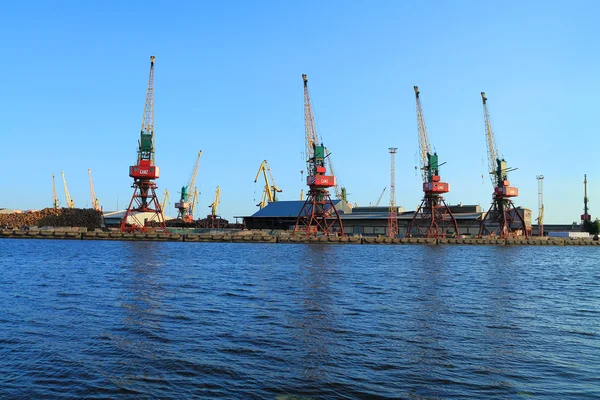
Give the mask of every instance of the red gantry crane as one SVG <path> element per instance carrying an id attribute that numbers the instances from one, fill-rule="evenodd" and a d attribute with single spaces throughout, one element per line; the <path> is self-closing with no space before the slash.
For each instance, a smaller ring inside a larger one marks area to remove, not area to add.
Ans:
<path id="1" fill-rule="evenodd" d="M 320 233 L 324 234 L 337 233 L 344 235 L 342 222 L 340 216 L 331 199 L 327 189 L 336 185 L 335 176 L 326 175 L 325 160 L 328 156 L 323 143 L 319 144 L 308 88 L 307 74 L 303 74 L 304 92 L 305 134 L 306 142 L 307 184 L 309 188 L 307 197 L 298 215 L 294 232 L 300 232 L 310 235 Z"/>
<path id="2" fill-rule="evenodd" d="M 445 202 L 442 194 L 449 192 L 449 184 L 441 181 L 439 173 L 439 167 L 445 163 L 439 164 L 437 153 L 431 151 L 428 134 L 423 115 L 421 105 L 418 86 L 414 86 L 416 101 L 416 109 L 418 125 L 421 171 L 423 182 L 423 188 L 424 196 L 412 219 L 407 232 L 407 237 L 418 236 L 428 238 L 444 238 L 453 235 L 459 236 L 458 225 L 450 209 Z"/>
<path id="3" fill-rule="evenodd" d="M 150 70 L 144 110 L 137 157 L 137 163 L 129 168 L 129 176 L 135 180 L 132 185 L 134 192 L 121 224 L 121 232 L 146 232 L 148 227 L 153 226 L 166 230 L 166 226 L 160 203 L 155 191 L 157 186 L 154 180 L 159 178 L 159 167 L 155 165 L 154 132 L 154 66 L 155 56 L 151 56 Z M 143 217 L 139 216 L 138 213 L 143 213 Z M 131 223 L 127 222 L 130 217 Z"/>
<path id="4" fill-rule="evenodd" d="M 508 168 L 506 160 L 500 158 L 491 123 L 487 106 L 487 98 L 484 92 L 481 92 L 484 114 L 486 133 L 489 171 L 494 188 L 493 198 L 492 203 L 490 208 L 481 221 L 480 227 L 479 236 L 488 235 L 504 238 L 512 236 L 518 236 L 523 235 L 528 238 L 528 231 L 523 217 L 516 208 L 511 198 L 519 196 L 517 187 L 511 187 L 508 178 L 508 172 L 515 170 L 515 168 Z"/>

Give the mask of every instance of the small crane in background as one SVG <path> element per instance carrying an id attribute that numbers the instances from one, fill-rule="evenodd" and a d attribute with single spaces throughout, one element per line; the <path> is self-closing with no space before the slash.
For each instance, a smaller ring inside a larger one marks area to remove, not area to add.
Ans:
<path id="1" fill-rule="evenodd" d="M 200 150 L 197 156 L 197 159 L 189 181 L 187 185 L 182 187 L 181 192 L 181 197 L 179 201 L 175 203 L 175 208 L 178 209 L 178 213 L 177 218 L 181 218 L 183 222 L 188 223 L 193 222 L 193 213 L 194 205 L 198 198 L 195 183 L 202 154 L 202 150 Z"/>
<path id="2" fill-rule="evenodd" d="M 265 181 L 265 185 L 261 201 L 256 205 L 261 209 L 265 207 L 269 203 L 277 201 L 277 197 L 276 194 L 283 191 L 277 187 L 273 178 L 271 170 L 268 165 L 267 160 L 263 160 L 260 166 L 254 181 L 256 183 L 261 173 L 262 173 Z"/>
<path id="3" fill-rule="evenodd" d="M 387 188 L 388 187 L 384 187 L 384 188 L 374 205 L 374 207 L 378 207 L 380 203 Z"/>
<path id="4" fill-rule="evenodd" d="M 55 210 L 58 210 L 60 208 L 60 204 L 59 200 L 57 196 L 55 180 L 55 176 L 56 175 L 52 174 L 52 184 L 53 202 L 53 206 Z"/>
<path id="5" fill-rule="evenodd" d="M 165 189 L 163 196 L 161 207 L 162 214 L 164 220 L 164 214 L 166 209 L 167 201 L 170 206 L 171 201 L 170 196 L 168 189 Z"/>
<path id="6" fill-rule="evenodd" d="M 64 171 L 61 171 L 66 201 L 68 208 L 74 209 L 74 201 L 71 197 L 68 189 L 65 177 Z"/>
<path id="7" fill-rule="evenodd" d="M 219 227 L 218 224 L 218 220 L 216 226 L 215 225 L 215 220 L 217 220 L 217 216 L 218 208 L 220 201 L 220 188 L 218 185 L 215 192 L 215 196 L 213 202 L 209 206 L 211 209 L 211 213 L 209 217 L 211 221 L 211 228 Z"/>
<path id="8" fill-rule="evenodd" d="M 93 183 L 91 169 L 88 168 L 89 183 L 90 189 L 90 193 L 92 202 L 92 206 L 94 210 L 99 211 L 101 211 L 101 207 L 100 207 L 98 198 L 96 197 Z"/>

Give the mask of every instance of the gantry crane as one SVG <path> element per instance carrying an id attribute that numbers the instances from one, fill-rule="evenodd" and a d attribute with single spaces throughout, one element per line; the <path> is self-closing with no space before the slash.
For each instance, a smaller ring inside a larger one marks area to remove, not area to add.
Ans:
<path id="1" fill-rule="evenodd" d="M 64 171 L 61 171 L 62 178 L 63 182 L 65 197 L 67 205 L 67 207 L 73 209 L 74 207 L 74 201 L 71 197 L 68 189 L 65 176 Z"/>
<path id="2" fill-rule="evenodd" d="M 309 188 L 307 198 L 298 215 L 294 232 L 301 232 L 307 235 L 320 233 L 324 234 L 337 233 L 344 235 L 342 222 L 340 216 L 331 199 L 327 189 L 335 186 L 336 182 L 335 176 L 326 175 L 325 159 L 326 153 L 324 145 L 319 143 L 308 88 L 307 74 L 303 74 L 304 92 L 305 136 L 305 151 L 307 167 L 307 184 Z"/>
<path id="3" fill-rule="evenodd" d="M 211 214 L 207 217 L 210 219 L 211 223 L 211 228 L 217 228 L 219 227 L 218 220 L 218 215 L 217 215 L 219 203 L 220 203 L 220 188 L 218 185 L 215 192 L 215 196 L 213 201 L 209 206 L 211 209 Z"/>
<path id="4" fill-rule="evenodd" d="M 424 196 L 412 219 L 407 232 L 407 237 L 418 236 L 429 238 L 444 238 L 451 235 L 459 236 L 457 223 L 450 209 L 445 202 L 442 194 L 449 192 L 449 184 L 440 180 L 439 167 L 445 163 L 439 164 L 437 152 L 432 152 L 427 130 L 422 111 L 418 86 L 414 86 L 419 139 L 420 166 L 423 183 Z"/>
<path id="5" fill-rule="evenodd" d="M 268 165 L 267 160 L 263 160 L 260 166 L 254 181 L 255 184 L 262 172 L 265 182 L 265 186 L 261 200 L 257 205 L 261 210 L 263 208 L 269 203 L 277 201 L 277 196 L 275 195 L 279 192 L 283 192 L 276 185 L 270 169 Z"/>
<path id="6" fill-rule="evenodd" d="M 92 204 L 93 209 L 97 211 L 101 211 L 101 207 L 100 207 L 98 198 L 96 197 L 93 183 L 91 169 L 88 168 L 89 183 L 90 189 L 90 193 Z"/>
<path id="7" fill-rule="evenodd" d="M 55 210 L 58 210 L 60 208 L 60 204 L 59 200 L 57 196 L 55 180 L 55 176 L 56 175 L 52 174 L 52 184 L 53 202 L 53 206 Z"/>
<path id="8" fill-rule="evenodd" d="M 157 184 L 153 181 L 158 179 L 160 174 L 159 167 L 155 165 L 154 132 L 154 66 L 155 56 L 150 56 L 150 70 L 140 136 L 138 143 L 137 160 L 136 165 L 129 167 L 129 176 L 135 180 L 132 185 L 134 192 L 121 224 L 121 232 L 128 232 L 138 231 L 145 232 L 149 226 L 155 226 L 166 231 L 166 226 L 161 207 L 156 192 Z M 144 213 L 142 219 L 138 218 L 138 213 Z"/>
<path id="9" fill-rule="evenodd" d="M 161 209 L 163 216 L 163 220 L 164 218 L 164 213 L 166 209 L 167 204 L 171 205 L 170 204 L 171 202 L 170 195 L 168 189 L 165 189 L 164 193 L 163 194 L 163 198 L 161 204 Z"/>
<path id="10" fill-rule="evenodd" d="M 490 208 L 486 214 L 482 217 L 479 232 L 479 236 L 488 235 L 496 236 L 502 238 L 513 236 L 529 236 L 529 232 L 522 215 L 516 208 L 511 198 L 519 196 L 517 187 L 511 187 L 508 178 L 508 172 L 515 170 L 515 168 L 508 168 L 507 163 L 504 158 L 500 158 L 487 107 L 487 98 L 484 92 L 481 93 L 484 115 L 486 134 L 489 171 L 494 188 L 492 203 Z"/>
<path id="11" fill-rule="evenodd" d="M 197 200 L 197 191 L 195 185 L 196 178 L 202 154 L 202 149 L 198 153 L 196 162 L 189 181 L 187 185 L 181 188 L 181 197 L 179 202 L 175 203 L 175 208 L 178 209 L 178 213 L 177 218 L 180 218 L 185 223 L 190 223 L 194 221 L 193 216 L 193 211 L 195 203 Z"/>

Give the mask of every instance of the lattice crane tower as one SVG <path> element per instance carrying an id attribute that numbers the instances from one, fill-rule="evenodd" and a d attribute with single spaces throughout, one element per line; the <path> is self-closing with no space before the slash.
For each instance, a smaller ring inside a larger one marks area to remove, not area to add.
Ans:
<path id="1" fill-rule="evenodd" d="M 305 149 L 307 168 L 307 184 L 309 188 L 306 200 L 297 217 L 294 233 L 301 232 L 307 235 L 336 233 L 344 235 L 342 222 L 340 216 L 331 199 L 327 189 L 336 185 L 335 176 L 326 175 L 325 159 L 328 155 L 323 144 L 319 144 L 308 88 L 307 74 L 303 74 L 304 92 L 305 136 Z"/>
<path id="2" fill-rule="evenodd" d="M 514 168 L 508 168 L 507 163 L 504 158 L 500 158 L 487 106 L 487 98 L 484 92 L 481 92 L 484 114 L 486 133 L 489 171 L 494 188 L 492 203 L 490 208 L 481 221 L 480 227 L 479 236 L 488 235 L 504 238 L 512 236 L 519 236 L 523 235 L 528 238 L 529 233 L 523 217 L 516 208 L 511 198 L 519 196 L 517 187 L 511 187 L 508 178 L 508 173 L 516 169 Z"/>
<path id="3" fill-rule="evenodd" d="M 390 179 L 390 191 L 389 210 L 388 223 L 387 236 L 393 238 L 398 235 L 398 219 L 397 208 L 395 202 L 395 156 L 397 148 L 393 147 L 389 147 L 389 152 L 391 156 Z"/>
<path id="4" fill-rule="evenodd" d="M 543 221 L 544 217 L 544 212 L 543 189 L 543 185 L 544 175 L 537 175 L 536 178 L 538 181 L 538 236 L 543 237 L 544 235 Z"/>
<path id="5" fill-rule="evenodd" d="M 424 196 L 412 219 L 407 232 L 407 237 L 418 236 L 428 238 L 443 238 L 453 235 L 459 237 L 458 225 L 450 209 L 445 202 L 442 194 L 449 192 L 450 188 L 448 183 L 442 182 L 439 173 L 439 167 L 446 163 L 439 164 L 437 152 L 432 152 L 427 130 L 422 111 L 418 86 L 414 86 L 416 101 L 416 109 L 418 126 L 420 162 Z"/>
<path id="6" fill-rule="evenodd" d="M 155 165 L 154 132 L 154 66 L 155 56 L 150 56 L 150 70 L 141 130 L 136 164 L 129 167 L 129 174 L 134 180 L 132 185 L 134 192 L 121 224 L 121 232 L 132 232 L 137 231 L 146 232 L 148 227 L 152 226 L 166 231 L 166 226 L 160 203 L 155 191 L 157 186 L 154 180 L 158 179 L 160 174 L 159 167 Z M 133 220 L 130 224 L 127 219 Z M 138 215 L 143 212 L 143 217 Z"/>

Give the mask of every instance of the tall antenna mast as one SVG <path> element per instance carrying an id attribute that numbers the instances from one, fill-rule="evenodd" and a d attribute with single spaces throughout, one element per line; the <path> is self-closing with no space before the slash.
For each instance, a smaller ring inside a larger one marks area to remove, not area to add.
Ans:
<path id="1" fill-rule="evenodd" d="M 390 195 L 389 208 L 388 225 L 388 229 L 387 236 L 393 238 L 397 236 L 398 234 L 397 208 L 395 204 L 395 156 L 397 148 L 393 147 L 389 147 L 389 152 L 391 156 L 390 179 Z"/>

